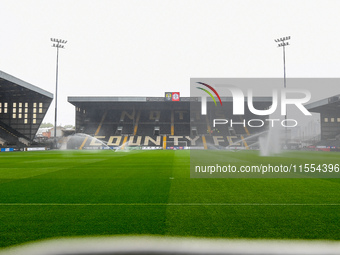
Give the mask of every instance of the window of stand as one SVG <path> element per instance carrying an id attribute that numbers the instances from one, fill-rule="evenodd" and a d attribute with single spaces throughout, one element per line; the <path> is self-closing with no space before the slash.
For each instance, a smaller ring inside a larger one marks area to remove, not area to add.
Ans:
<path id="1" fill-rule="evenodd" d="M 16 106 L 17 108 L 17 103 L 15 102 L 13 102 L 12 105 L 12 118 L 15 119 L 16 119 L 17 116 L 16 111 L 17 113 L 17 109 Z"/>
<path id="2" fill-rule="evenodd" d="M 43 103 L 39 103 L 39 113 L 42 113 L 43 111 Z"/>
<path id="3" fill-rule="evenodd" d="M 37 104 L 35 101 L 33 104 L 33 118 L 32 123 L 35 124 L 36 124 L 36 116 L 37 108 Z"/>

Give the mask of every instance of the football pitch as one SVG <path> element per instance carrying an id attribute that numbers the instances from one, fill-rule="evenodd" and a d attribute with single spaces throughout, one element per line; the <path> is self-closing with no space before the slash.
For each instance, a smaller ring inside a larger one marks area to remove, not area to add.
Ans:
<path id="1" fill-rule="evenodd" d="M 190 178 L 190 151 L 161 151 L 138 151 L 124 152 L 102 151 L 57 151 L 0 153 L 0 247 L 4 247 L 47 238 L 79 236 L 128 235 L 146 235 L 192 237 L 227 238 L 300 239 L 319 239 L 340 240 L 340 179 L 292 178 Z M 278 158 L 261 158 L 262 161 L 301 162 L 312 159 L 316 163 L 340 163 L 340 153 L 310 152 L 289 152 Z M 254 162 L 259 159 L 256 152 L 243 152 L 211 151 L 211 156 L 221 153 L 223 157 L 240 162 L 250 160 Z"/>

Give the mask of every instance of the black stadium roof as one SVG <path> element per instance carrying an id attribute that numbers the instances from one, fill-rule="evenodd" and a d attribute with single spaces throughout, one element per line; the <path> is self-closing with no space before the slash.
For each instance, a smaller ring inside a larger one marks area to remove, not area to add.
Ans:
<path id="1" fill-rule="evenodd" d="M 53 94 L 31 84 L 17 78 L 2 71 L 0 71 L 0 100 L 2 98 L 1 97 L 11 95 L 12 99 L 14 97 L 19 97 L 24 93 L 33 93 L 42 95 L 47 97 L 51 99 L 53 99 Z"/>
<path id="2" fill-rule="evenodd" d="M 310 111 L 311 112 L 323 113 L 326 112 L 338 111 L 340 108 L 340 95 L 336 95 L 331 97 L 330 97 L 305 105 L 306 109 Z"/>
<path id="3" fill-rule="evenodd" d="M 165 102 L 169 102 L 165 101 L 165 97 L 148 97 L 126 96 L 127 97 L 120 96 L 116 97 L 104 96 L 100 97 L 86 96 L 70 96 L 67 101 L 74 105 L 78 103 L 115 103 L 119 102 L 123 103 L 136 102 Z M 272 101 L 272 97 L 255 97 L 253 102 L 258 102 L 271 103 Z M 201 101 L 200 97 L 180 97 L 180 102 Z M 232 102 L 232 97 L 221 97 L 221 100 L 225 102 Z M 213 102 L 212 98 L 207 98 L 209 102 L 210 101 Z M 175 101 L 173 102 L 175 103 L 179 103 Z"/>

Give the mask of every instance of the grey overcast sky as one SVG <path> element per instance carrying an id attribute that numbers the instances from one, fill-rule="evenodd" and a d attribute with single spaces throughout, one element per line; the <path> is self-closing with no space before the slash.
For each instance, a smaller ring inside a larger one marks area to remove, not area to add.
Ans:
<path id="1" fill-rule="evenodd" d="M 195 0 L 124 0 L 120 1 L 116 0 L 60 0 L 56 1 L 44 0 L 0 0 L 0 70 L 37 86 L 54 94 L 55 82 L 56 49 L 51 47 L 51 37 L 67 40 L 66 49 L 60 51 L 59 88 L 59 105 L 58 124 L 74 124 L 74 107 L 66 101 L 68 96 L 164 96 L 164 91 L 180 91 L 182 96 L 190 96 L 190 77 L 283 77 L 282 49 L 277 47 L 273 39 L 291 35 L 291 44 L 286 51 L 287 77 L 339 77 L 340 57 L 340 37 L 339 33 L 340 17 L 340 1 L 330 0 L 315 1 L 311 0 L 299 1 L 251 0 L 247 1 Z M 52 104 L 44 121 L 53 123 L 54 113 Z M 328 91 L 329 96 L 334 95 L 337 91 Z"/>

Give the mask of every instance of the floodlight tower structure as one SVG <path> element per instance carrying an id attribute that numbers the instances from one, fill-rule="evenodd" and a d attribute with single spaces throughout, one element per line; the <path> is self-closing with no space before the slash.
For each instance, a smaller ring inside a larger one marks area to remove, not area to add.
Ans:
<path id="1" fill-rule="evenodd" d="M 278 47 L 282 47 L 283 49 L 283 57 L 284 75 L 284 88 L 286 88 L 286 72 L 285 55 L 285 46 L 286 46 L 290 45 L 288 41 L 289 40 L 292 38 L 289 36 L 285 36 L 287 37 L 278 38 L 280 39 L 275 39 L 275 42 L 278 43 Z M 287 127 L 285 127 L 285 142 L 287 148 Z M 287 120 L 287 110 L 286 108 L 285 120 Z"/>
<path id="2" fill-rule="evenodd" d="M 285 36 L 287 37 L 278 38 L 280 39 L 275 39 L 275 43 L 276 42 L 278 43 L 278 47 L 282 47 L 283 49 L 283 56 L 284 72 L 284 88 L 286 88 L 286 73 L 285 56 L 285 46 L 288 46 L 289 44 L 288 39 L 289 41 L 291 37 L 289 36 Z"/>
<path id="3" fill-rule="evenodd" d="M 51 38 L 51 40 L 53 43 L 52 47 L 54 47 L 57 49 L 56 68 L 56 81 L 55 100 L 55 111 L 54 130 L 54 145 L 56 149 L 57 147 L 57 133 L 56 135 L 57 129 L 57 108 L 58 90 L 58 66 L 59 52 L 59 48 L 64 49 L 64 45 L 68 42 L 66 40 Z"/>

